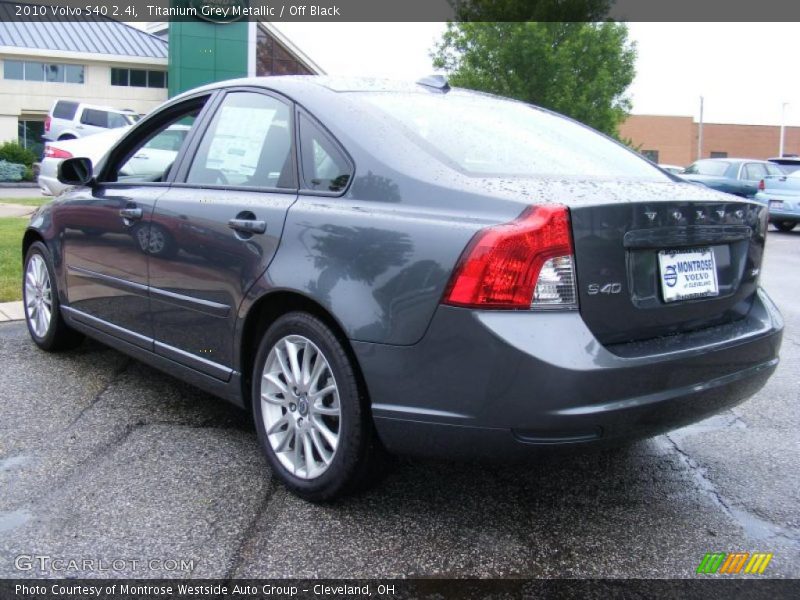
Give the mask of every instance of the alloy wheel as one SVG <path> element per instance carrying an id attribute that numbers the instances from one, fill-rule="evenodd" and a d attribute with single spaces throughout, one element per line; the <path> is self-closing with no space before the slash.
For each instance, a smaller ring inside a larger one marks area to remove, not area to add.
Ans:
<path id="1" fill-rule="evenodd" d="M 300 335 L 289 335 L 278 340 L 270 351 L 261 375 L 261 397 L 263 421 L 269 444 L 282 465 L 296 477 L 307 480 L 317 478 L 326 471 L 332 462 L 338 446 L 341 427 L 341 408 L 338 388 L 328 360 L 317 346 L 309 339 Z"/>
<path id="2" fill-rule="evenodd" d="M 49 273 L 43 258 L 40 254 L 34 254 L 28 262 L 25 275 L 25 307 L 27 320 L 36 336 L 42 339 L 47 334 L 52 316 L 52 288 Z"/>

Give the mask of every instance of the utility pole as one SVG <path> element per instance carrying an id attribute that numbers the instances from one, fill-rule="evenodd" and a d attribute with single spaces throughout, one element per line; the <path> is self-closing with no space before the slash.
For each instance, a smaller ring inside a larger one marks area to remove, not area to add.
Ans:
<path id="1" fill-rule="evenodd" d="M 704 101 L 704 97 L 700 95 L 700 111 L 699 122 L 698 135 L 697 158 L 698 160 L 702 158 L 703 134 L 703 119 Z"/>
<path id="2" fill-rule="evenodd" d="M 785 135 L 785 118 L 786 108 L 788 104 L 786 101 L 782 105 L 782 112 L 780 132 L 779 157 L 784 157 Z"/>

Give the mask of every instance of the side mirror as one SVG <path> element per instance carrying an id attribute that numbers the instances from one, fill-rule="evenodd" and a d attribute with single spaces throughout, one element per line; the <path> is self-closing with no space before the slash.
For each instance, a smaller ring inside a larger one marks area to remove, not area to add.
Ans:
<path id="1" fill-rule="evenodd" d="M 93 177 L 91 159 L 82 157 L 64 159 L 58 166 L 58 181 L 64 184 L 72 186 L 86 186 L 92 181 Z"/>

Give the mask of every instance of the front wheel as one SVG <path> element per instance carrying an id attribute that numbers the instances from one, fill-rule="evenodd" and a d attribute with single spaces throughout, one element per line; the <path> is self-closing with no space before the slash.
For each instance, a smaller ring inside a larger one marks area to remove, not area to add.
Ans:
<path id="1" fill-rule="evenodd" d="M 40 348 L 50 351 L 64 350 L 77 346 L 83 339 L 83 335 L 70 328 L 60 314 L 58 294 L 49 250 L 43 243 L 37 241 L 32 244 L 26 253 L 23 281 L 23 300 L 26 322 L 31 338 Z"/>
<path id="2" fill-rule="evenodd" d="M 293 312 L 278 318 L 267 331 L 260 343 L 255 363 L 252 392 L 254 420 L 260 443 L 273 470 L 289 489 L 302 498 L 313 501 L 328 501 L 352 491 L 366 480 L 381 454 L 364 395 L 360 389 L 351 360 L 338 338 L 321 320 L 307 313 Z"/>
<path id="3" fill-rule="evenodd" d="M 773 223 L 777 229 L 782 232 L 787 232 L 792 231 L 795 227 L 797 223 L 790 221 L 778 221 Z"/>

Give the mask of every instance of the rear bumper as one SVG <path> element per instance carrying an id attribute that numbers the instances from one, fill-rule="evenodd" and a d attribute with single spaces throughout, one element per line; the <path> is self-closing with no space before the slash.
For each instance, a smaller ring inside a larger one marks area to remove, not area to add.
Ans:
<path id="1" fill-rule="evenodd" d="M 57 196 L 68 187 L 58 181 L 58 177 L 40 174 L 37 180 L 38 185 L 44 195 L 48 195 Z"/>
<path id="2" fill-rule="evenodd" d="M 800 222 L 800 211 L 785 211 L 771 210 L 769 214 L 769 223 L 780 222 Z"/>
<path id="3" fill-rule="evenodd" d="M 388 449 L 397 453 L 451 457 L 524 455 L 534 445 L 575 443 L 651 436 L 701 419 L 739 403 L 758 391 L 777 367 L 783 324 L 780 314 L 763 291 L 759 292 L 748 317 L 736 323 L 656 340 L 604 347 L 596 340 L 577 313 L 480 312 L 440 306 L 424 338 L 414 346 L 390 346 L 357 342 L 352 343 L 365 375 L 378 434 Z"/>
<path id="4" fill-rule="evenodd" d="M 800 222 L 800 197 L 792 195 L 768 194 L 764 192 L 759 192 L 756 196 L 756 200 L 762 204 L 768 206 L 771 200 L 779 201 L 785 203 L 782 208 L 769 207 L 769 222 L 773 223 L 777 221 L 781 221 Z"/>

